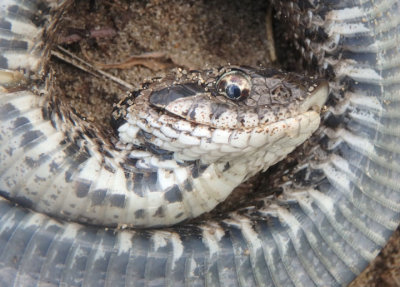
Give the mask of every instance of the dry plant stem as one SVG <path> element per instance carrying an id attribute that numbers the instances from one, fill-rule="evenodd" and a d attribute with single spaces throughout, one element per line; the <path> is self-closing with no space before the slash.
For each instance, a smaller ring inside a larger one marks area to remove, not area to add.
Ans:
<path id="1" fill-rule="evenodd" d="M 110 74 L 97 68 L 91 64 L 62 47 L 60 46 L 56 46 L 59 51 L 53 50 L 51 51 L 51 55 L 57 58 L 70 64 L 75 67 L 92 75 L 101 78 L 105 78 L 119 85 L 125 90 L 130 91 L 134 89 L 135 87 L 127 82 L 122 80 L 121 79 Z"/>
<path id="2" fill-rule="evenodd" d="M 114 68 L 121 69 L 128 69 L 134 66 L 140 65 L 152 70 L 153 71 L 165 70 L 166 69 L 178 66 L 174 61 L 163 52 L 150 52 L 139 55 L 135 55 L 127 59 L 122 62 L 118 63 L 107 64 L 95 62 L 96 67 L 103 69 L 110 69 Z"/>
<path id="3" fill-rule="evenodd" d="M 273 7 L 269 6 L 267 11 L 266 22 L 266 29 L 267 45 L 268 47 L 267 48 L 271 62 L 275 62 L 277 61 L 277 57 L 275 49 L 274 35 L 273 33 L 272 16 L 273 18 L 272 12 L 272 8 Z"/>

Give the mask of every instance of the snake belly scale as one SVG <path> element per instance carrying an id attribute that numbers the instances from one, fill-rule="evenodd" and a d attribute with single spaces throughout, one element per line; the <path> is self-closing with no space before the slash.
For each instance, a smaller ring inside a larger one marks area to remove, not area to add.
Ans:
<path id="1" fill-rule="evenodd" d="M 327 81 L 266 68 L 228 67 L 177 75 L 150 83 L 121 102 L 113 113 L 115 137 L 105 137 L 100 129 L 71 112 L 52 91 L 52 77 L 46 64 L 57 27 L 71 1 L 33 0 L 6 0 L 0 3 L 0 168 L 0 286 L 339 286 L 348 284 L 377 254 L 399 223 L 400 194 L 397 182 L 400 170 L 399 149 L 399 38 L 398 1 L 272 1 L 281 35 L 279 41 L 291 44 L 304 68 L 329 80 L 330 92 L 326 111 L 320 120 L 319 114 L 328 94 Z M 247 178 L 279 161 L 316 131 L 297 160 L 298 164 L 285 172 L 286 181 L 270 183 L 282 192 L 278 198 L 258 198 L 247 207 L 218 219 L 189 224 L 173 225 L 208 211 L 225 199 L 231 190 Z M 128 226 L 125 230 L 112 228 L 118 225 Z"/>

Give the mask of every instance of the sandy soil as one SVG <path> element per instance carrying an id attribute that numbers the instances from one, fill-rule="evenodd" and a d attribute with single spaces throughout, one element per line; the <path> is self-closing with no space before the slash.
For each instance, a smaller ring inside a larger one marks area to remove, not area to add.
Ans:
<path id="1" fill-rule="evenodd" d="M 194 69 L 230 64 L 252 65 L 269 65 L 266 35 L 266 18 L 267 4 L 263 1 L 240 0 L 234 1 L 200 1 L 158 0 L 129 2 L 121 0 L 87 1 L 77 1 L 77 3 L 67 18 L 59 40 L 64 47 L 91 63 L 113 64 L 124 62 L 132 56 L 152 52 L 164 52 L 174 65 Z M 127 91 L 112 82 L 83 73 L 75 68 L 54 58 L 52 64 L 56 72 L 58 90 L 80 114 L 88 119 L 107 124 L 112 109 L 112 105 L 125 95 Z M 372 286 L 400 286 L 400 231 L 397 231 L 379 257 L 352 283 L 351 287 Z M 154 71 L 142 66 L 135 66 L 128 69 L 112 69 L 107 71 L 137 87 L 148 78 L 165 74 L 166 70 Z M 247 189 L 256 183 L 256 181 L 241 188 Z"/>

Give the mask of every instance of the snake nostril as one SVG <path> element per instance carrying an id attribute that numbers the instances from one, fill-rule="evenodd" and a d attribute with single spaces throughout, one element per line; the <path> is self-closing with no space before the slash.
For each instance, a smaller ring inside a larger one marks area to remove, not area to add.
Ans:
<path id="1" fill-rule="evenodd" d="M 290 89 L 287 88 L 283 86 L 279 86 L 277 87 L 271 91 L 271 94 L 276 97 L 281 98 L 289 98 L 291 97 L 291 93 Z"/>

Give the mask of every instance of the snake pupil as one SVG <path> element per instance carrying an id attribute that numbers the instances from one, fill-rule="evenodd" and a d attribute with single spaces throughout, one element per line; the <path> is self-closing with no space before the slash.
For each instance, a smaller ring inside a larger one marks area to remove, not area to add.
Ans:
<path id="1" fill-rule="evenodd" d="M 236 85 L 235 84 L 231 84 L 227 86 L 225 91 L 227 96 L 232 99 L 239 99 L 241 96 L 241 92 L 240 88 Z"/>

